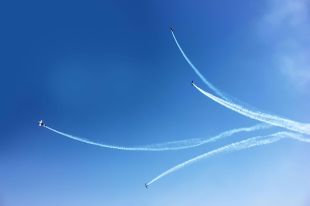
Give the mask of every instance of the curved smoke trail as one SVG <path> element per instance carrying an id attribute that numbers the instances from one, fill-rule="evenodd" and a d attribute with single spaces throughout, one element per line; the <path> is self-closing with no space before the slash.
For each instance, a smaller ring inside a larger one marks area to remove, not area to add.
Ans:
<path id="1" fill-rule="evenodd" d="M 183 50 L 176 37 L 174 33 L 173 29 L 171 29 L 171 33 L 174 40 L 179 50 L 186 61 L 193 70 L 197 75 L 205 84 L 207 86 L 214 92 L 219 96 L 225 100 L 229 102 L 232 102 L 232 99 L 234 99 L 238 101 L 235 102 L 240 102 L 240 101 L 235 98 L 229 98 L 229 97 L 217 88 L 206 79 L 201 73 L 197 67 L 196 69 L 196 67 L 187 56 Z M 241 104 L 245 105 L 244 104 L 244 103 Z"/>
<path id="2" fill-rule="evenodd" d="M 251 127 L 247 127 L 229 130 L 221 133 L 217 135 L 210 138 L 200 138 L 184 140 L 169 142 L 154 144 L 136 147 L 129 147 L 114 145 L 105 144 L 88 140 L 89 139 L 79 137 L 62 132 L 47 126 L 42 126 L 49 130 L 56 133 L 74 140 L 88 144 L 101 147 L 112 149 L 132 151 L 161 151 L 178 150 L 192 148 L 200 146 L 209 143 L 217 141 L 217 140 L 225 138 L 241 132 L 251 132 L 257 130 L 270 128 L 271 126 L 270 125 L 262 124 L 258 124 L 256 125 Z"/>
<path id="3" fill-rule="evenodd" d="M 177 38 L 176 38 L 174 33 L 172 29 L 171 28 L 171 32 L 174 40 L 179 50 L 182 54 L 183 56 L 190 66 L 203 82 L 212 90 L 219 96 L 226 100 L 228 100 L 228 98 L 218 89 L 205 78 L 195 66 L 190 60 L 184 52 L 179 43 L 178 42 Z"/>
<path id="4" fill-rule="evenodd" d="M 310 124 L 306 124 L 300 123 L 273 115 L 268 114 L 257 111 L 257 112 L 252 111 L 249 109 L 234 103 L 228 98 L 220 91 L 208 81 L 206 79 L 195 66 L 186 55 L 177 40 L 173 31 L 172 29 L 171 32 L 175 42 L 183 56 L 188 63 L 195 72 L 204 83 L 219 96 L 223 99 L 218 98 L 215 96 L 211 94 L 204 91 L 195 85 L 194 86 L 202 93 L 217 102 L 230 109 L 246 116 L 253 119 L 261 121 L 277 126 L 285 128 L 293 131 L 302 133 L 306 134 L 310 134 Z"/>
<path id="5" fill-rule="evenodd" d="M 195 88 L 200 92 L 214 101 L 229 109 L 230 109 L 236 112 L 252 119 L 271 124 L 272 125 L 284 128 L 296 132 L 305 134 L 310 135 L 310 124 L 302 123 L 294 121 L 280 117 L 273 115 L 268 114 L 257 111 L 252 111 L 242 106 L 220 98 L 213 95 L 203 90 L 193 83 L 192 83 Z"/>
<path id="6" fill-rule="evenodd" d="M 218 154 L 241 150 L 273 143 L 278 141 L 284 138 L 294 139 L 295 140 L 310 143 L 310 140 L 305 138 L 301 135 L 297 133 L 287 132 L 278 132 L 273 134 L 264 136 L 260 136 L 254 137 L 224 146 L 219 148 L 203 154 L 195 157 L 191 159 L 177 165 L 167 170 L 156 177 L 147 183 L 146 182 L 146 187 L 150 186 L 152 184 L 165 176 L 185 167 L 191 164 L 200 160 L 209 158 L 218 155 Z"/>

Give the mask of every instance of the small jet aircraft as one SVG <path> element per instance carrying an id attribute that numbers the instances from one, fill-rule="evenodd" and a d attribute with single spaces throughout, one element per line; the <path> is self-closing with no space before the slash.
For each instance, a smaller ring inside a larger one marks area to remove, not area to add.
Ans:
<path id="1" fill-rule="evenodd" d="M 169 28 L 171 29 L 169 30 L 174 31 L 174 28 L 172 27 Z"/>
<path id="2" fill-rule="evenodd" d="M 191 85 L 194 86 L 194 82 L 192 80 Z"/>
<path id="3" fill-rule="evenodd" d="M 38 126 L 42 127 L 46 126 L 43 120 L 41 120 L 38 122 Z"/>
<path id="4" fill-rule="evenodd" d="M 148 186 L 145 182 L 145 188 L 148 189 Z"/>

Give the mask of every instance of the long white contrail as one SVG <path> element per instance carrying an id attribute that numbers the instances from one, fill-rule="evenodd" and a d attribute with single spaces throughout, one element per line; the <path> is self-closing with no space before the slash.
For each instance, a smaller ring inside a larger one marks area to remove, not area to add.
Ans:
<path id="1" fill-rule="evenodd" d="M 217 102 L 228 108 L 233 110 L 250 118 L 281 127 L 297 132 L 308 134 L 310 133 L 310 124 L 306 124 L 297 122 L 291 120 L 268 114 L 257 111 L 252 111 L 242 106 L 238 105 L 234 103 L 226 96 L 208 81 L 207 80 L 200 72 L 190 60 L 184 52 L 177 40 L 173 31 L 172 29 L 171 32 L 175 42 L 183 56 L 190 66 L 204 83 L 219 96 L 223 99 L 221 99 L 209 93 L 202 90 L 195 85 L 194 86 L 201 92 L 205 95 Z"/>
<path id="2" fill-rule="evenodd" d="M 176 37 L 174 33 L 173 29 L 171 29 L 171 33 L 174 40 L 179 50 L 186 61 L 192 69 L 197 75 L 206 85 L 210 89 L 214 92 L 219 96 L 225 100 L 230 102 L 233 99 L 237 100 L 234 98 L 229 98 L 225 93 L 221 91 L 217 88 L 205 78 L 199 70 L 191 61 L 188 57 L 183 50 Z M 239 100 L 238 102 L 240 102 Z"/>
<path id="3" fill-rule="evenodd" d="M 219 96 L 223 98 L 224 99 L 228 100 L 228 98 L 218 89 L 205 78 L 196 67 L 190 60 L 187 56 L 178 42 L 178 41 L 172 29 L 171 28 L 171 32 L 174 40 L 179 50 L 183 56 L 184 58 L 190 66 L 203 82 L 212 90 Z"/>
<path id="4" fill-rule="evenodd" d="M 254 137 L 224 146 L 195 157 L 191 159 L 177 165 L 167 170 L 156 177 L 144 185 L 147 187 L 165 176 L 174 172 L 191 164 L 200 160 L 209 158 L 219 154 L 224 153 L 246 149 L 248 149 L 254 147 L 273 143 L 278 141 L 284 138 L 288 138 L 303 142 L 310 143 L 310 140 L 297 133 L 287 132 L 278 132 L 273 134 L 264 136 L 260 136 Z"/>
<path id="5" fill-rule="evenodd" d="M 112 149 L 132 151 L 161 151 L 178 150 L 192 148 L 220 140 L 221 139 L 228 137 L 241 132 L 251 132 L 257 130 L 270 128 L 272 126 L 265 124 L 258 124 L 251 127 L 247 127 L 229 130 L 221 133 L 217 135 L 210 138 L 199 138 L 191 139 L 176 141 L 161 143 L 142 146 L 136 147 L 129 147 L 114 145 L 105 144 L 97 142 L 84 138 L 79 137 L 62 132 L 52 128 L 45 125 L 44 127 L 49 130 L 56 133 L 71 139 L 84 143 L 96 146 Z"/>
<path id="6" fill-rule="evenodd" d="M 196 85 L 196 84 L 192 83 L 195 88 L 200 92 L 214 101 L 220 104 L 225 107 L 245 116 L 250 118 L 256 120 L 276 126 L 284 128 L 293 131 L 309 135 L 310 133 L 310 124 L 297 122 L 284 118 L 274 115 L 267 114 L 259 111 L 252 111 L 240 105 L 234 103 L 230 101 L 227 101 L 211 94 L 205 91 Z"/>

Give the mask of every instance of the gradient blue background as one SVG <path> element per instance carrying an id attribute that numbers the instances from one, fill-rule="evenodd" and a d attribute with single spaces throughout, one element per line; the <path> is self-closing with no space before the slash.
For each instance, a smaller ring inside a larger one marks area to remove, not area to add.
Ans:
<path id="1" fill-rule="evenodd" d="M 174 26 L 176 35 L 185 51 L 205 76 L 215 85 L 227 93 L 256 108 L 303 122 L 310 122 L 309 94 L 307 78 L 302 86 L 295 86 L 299 81 L 289 77 L 278 69 L 276 54 L 282 51 L 278 41 L 285 34 L 296 35 L 286 31 L 285 27 L 271 34 L 263 19 L 273 6 L 269 1 L 116 1 L 13 1 L 1 3 L 0 78 L 0 206 L 65 206 L 134 205 L 138 206 L 173 205 L 211 205 L 215 206 L 252 205 L 308 206 L 310 202 L 310 169 L 309 165 L 310 145 L 286 140 L 270 145 L 220 156 L 197 163 L 164 178 L 157 182 L 148 190 L 143 187 L 145 183 L 163 171 L 190 158 L 233 141 L 259 134 L 255 133 L 240 135 L 218 143 L 191 150 L 158 153 L 128 152 L 104 149 L 72 141 L 37 126 L 37 120 L 44 119 L 49 126 L 69 133 L 110 144 L 127 145 L 139 145 L 198 137 L 208 137 L 229 129 L 253 125 L 255 121 L 243 117 L 220 106 L 201 95 L 190 86 L 191 79 L 206 89 L 182 57 L 173 41 L 169 29 L 170 24 Z M 306 57 L 310 44 L 306 41 L 302 44 Z"/>

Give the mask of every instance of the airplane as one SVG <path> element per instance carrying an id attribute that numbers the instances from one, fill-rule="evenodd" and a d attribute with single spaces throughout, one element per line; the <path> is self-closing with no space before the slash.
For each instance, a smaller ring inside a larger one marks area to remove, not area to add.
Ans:
<path id="1" fill-rule="evenodd" d="M 43 120 L 41 120 L 38 122 L 38 126 L 42 127 L 46 126 Z"/>
<path id="2" fill-rule="evenodd" d="M 192 80 L 191 85 L 194 86 L 194 82 Z"/>
<path id="3" fill-rule="evenodd" d="M 171 29 L 169 30 L 174 31 L 174 28 L 172 27 L 169 28 Z"/>
<path id="4" fill-rule="evenodd" d="M 145 188 L 148 189 L 148 186 L 145 182 Z"/>

